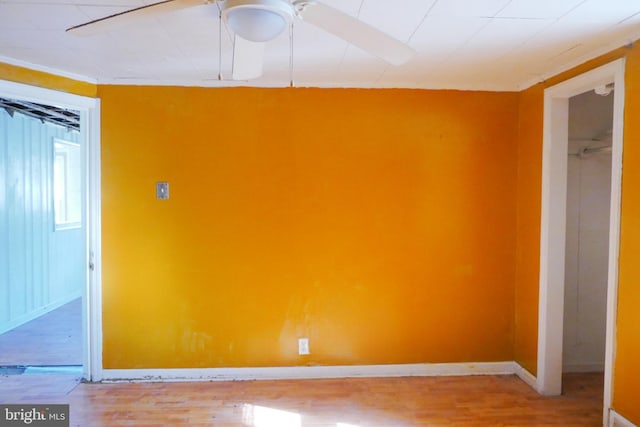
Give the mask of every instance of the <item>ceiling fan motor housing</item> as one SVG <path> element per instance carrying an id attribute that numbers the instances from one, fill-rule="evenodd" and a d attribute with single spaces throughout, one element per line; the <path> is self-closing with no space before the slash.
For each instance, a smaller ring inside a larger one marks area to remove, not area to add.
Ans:
<path id="1" fill-rule="evenodd" d="M 247 40 L 255 42 L 265 42 L 273 39 L 283 32 L 286 27 L 291 23 L 294 15 L 294 10 L 292 4 L 285 0 L 227 0 L 224 7 L 223 16 L 226 22 L 237 35 Z"/>

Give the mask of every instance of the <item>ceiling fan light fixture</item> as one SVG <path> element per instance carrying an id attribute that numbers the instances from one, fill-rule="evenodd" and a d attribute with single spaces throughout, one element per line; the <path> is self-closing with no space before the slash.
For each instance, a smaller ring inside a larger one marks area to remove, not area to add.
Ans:
<path id="1" fill-rule="evenodd" d="M 283 32 L 292 19 L 293 15 L 293 8 L 289 2 L 282 0 L 227 0 L 223 13 L 227 23 L 234 32 L 239 36 L 247 40 L 255 42 L 266 42 L 273 39 Z"/>

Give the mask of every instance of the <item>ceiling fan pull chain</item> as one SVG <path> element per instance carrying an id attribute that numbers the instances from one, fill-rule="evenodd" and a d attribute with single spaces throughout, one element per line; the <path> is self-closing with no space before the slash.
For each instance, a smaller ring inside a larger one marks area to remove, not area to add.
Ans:
<path id="1" fill-rule="evenodd" d="M 294 87 L 293 70 L 293 22 L 291 22 L 290 25 L 290 61 L 289 65 L 290 83 L 290 87 Z"/>
<path id="2" fill-rule="evenodd" d="M 223 80 L 222 71 L 222 10 L 217 2 L 216 4 L 218 8 L 219 16 L 219 23 L 218 40 L 219 44 L 218 49 L 218 66 L 219 70 L 218 75 L 218 80 L 221 81 Z"/>

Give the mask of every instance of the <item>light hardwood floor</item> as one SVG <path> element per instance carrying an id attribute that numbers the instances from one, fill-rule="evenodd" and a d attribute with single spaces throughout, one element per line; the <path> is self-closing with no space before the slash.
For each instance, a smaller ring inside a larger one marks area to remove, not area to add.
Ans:
<path id="1" fill-rule="evenodd" d="M 437 377 L 230 382 L 77 384 L 72 376 L 34 375 L 14 375 L 0 377 L 0 403 L 70 403 L 71 426 L 168 426 L 173 425 L 206 426 L 282 427 L 465 426 L 601 426 L 603 378 L 601 374 L 571 374 L 564 377 L 564 396 L 548 398 L 538 395 L 515 376 Z"/>
<path id="2" fill-rule="evenodd" d="M 71 426 L 163 426 L 178 425 L 201 426 L 286 427 L 469 426 L 601 426 L 603 378 L 601 374 L 571 374 L 564 376 L 564 396 L 549 398 L 539 396 L 515 376 L 453 377 L 365 379 L 347 379 L 288 381 L 86 384 L 79 383 L 79 378 L 69 375 L 0 375 L 0 403 L 69 403 L 71 412 Z M 0 337 L 0 365 L 64 365 L 81 363 L 81 301 L 77 300 Z"/>

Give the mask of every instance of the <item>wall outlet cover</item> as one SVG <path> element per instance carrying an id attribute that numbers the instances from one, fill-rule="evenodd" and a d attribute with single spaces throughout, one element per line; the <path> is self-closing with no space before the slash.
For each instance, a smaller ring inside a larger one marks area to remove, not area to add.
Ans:
<path id="1" fill-rule="evenodd" d="M 299 338 L 298 345 L 298 346 L 299 355 L 306 355 L 310 354 L 309 343 L 309 339 L 307 338 Z"/>

